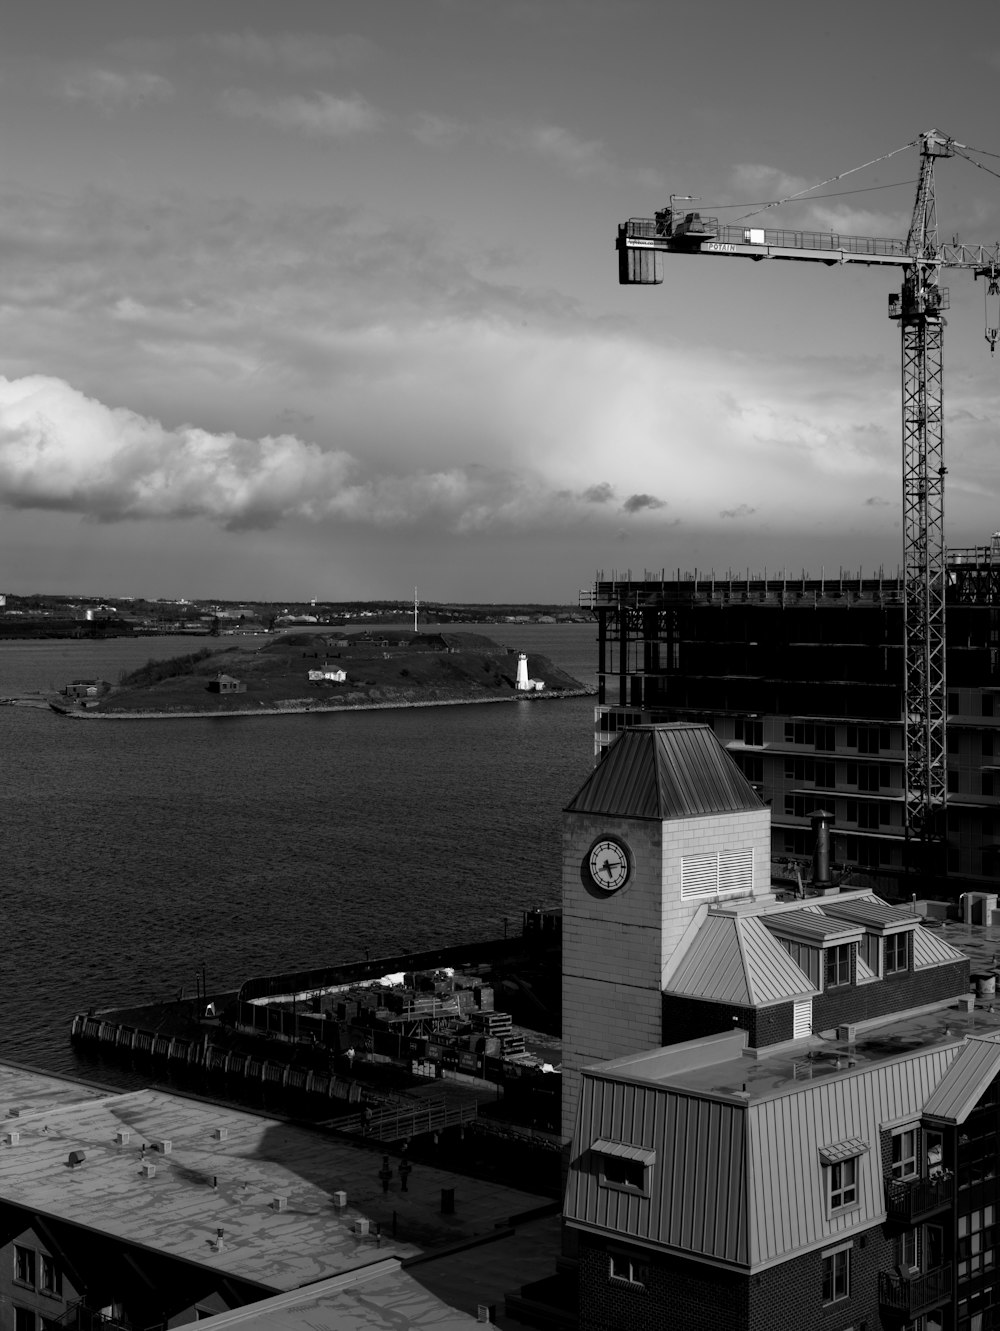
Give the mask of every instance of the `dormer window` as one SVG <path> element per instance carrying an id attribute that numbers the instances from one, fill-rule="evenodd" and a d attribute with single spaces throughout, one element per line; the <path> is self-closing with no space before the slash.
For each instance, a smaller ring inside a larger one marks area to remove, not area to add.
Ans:
<path id="1" fill-rule="evenodd" d="M 837 987 L 849 985 L 851 981 L 851 943 L 825 948 L 824 953 L 824 989 L 828 990 Z"/>
<path id="2" fill-rule="evenodd" d="M 900 932 L 895 934 L 887 935 L 885 939 L 885 975 L 902 973 L 908 970 L 908 932 Z"/>
<path id="3" fill-rule="evenodd" d="M 655 1160 L 655 1151 L 601 1138 L 594 1142 L 591 1149 L 598 1168 L 599 1180 L 602 1186 L 633 1193 L 644 1194 L 648 1192 L 649 1171 Z"/>

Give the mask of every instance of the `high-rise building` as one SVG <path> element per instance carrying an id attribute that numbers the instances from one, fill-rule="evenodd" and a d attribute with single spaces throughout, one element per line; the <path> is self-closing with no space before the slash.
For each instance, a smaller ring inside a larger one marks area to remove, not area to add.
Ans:
<path id="1" fill-rule="evenodd" d="M 891 880 L 908 868 L 904 823 L 903 588 L 898 577 L 723 578 L 690 575 L 652 578 L 597 581 L 594 602 L 599 638 L 595 750 L 599 754 L 621 729 L 640 724 L 683 721 L 708 723 L 772 810 L 772 860 L 789 862 L 812 855 L 811 815 L 822 808 L 833 816 L 833 860 Z M 1000 541 L 992 546 L 949 552 L 947 609 L 947 814 L 941 871 L 949 874 L 954 894 L 995 881 L 1000 862 Z"/>

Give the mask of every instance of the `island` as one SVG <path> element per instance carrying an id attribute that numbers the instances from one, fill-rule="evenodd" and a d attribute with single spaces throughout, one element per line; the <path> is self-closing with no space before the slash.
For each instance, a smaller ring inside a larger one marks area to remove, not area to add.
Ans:
<path id="1" fill-rule="evenodd" d="M 519 652 L 482 635 L 466 632 L 415 633 L 394 629 L 347 633 L 335 631 L 287 633 L 262 645 L 211 645 L 186 655 L 153 661 L 121 678 L 118 684 L 82 697 L 69 694 L 50 706 L 61 715 L 92 718 L 121 718 L 280 714 L 367 708 L 389 708 L 583 696 L 593 692 L 541 655 Z"/>

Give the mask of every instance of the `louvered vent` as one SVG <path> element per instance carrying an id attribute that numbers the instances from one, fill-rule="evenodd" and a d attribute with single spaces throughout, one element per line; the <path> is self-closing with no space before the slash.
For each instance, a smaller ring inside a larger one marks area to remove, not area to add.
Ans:
<path id="1" fill-rule="evenodd" d="M 753 889 L 753 848 L 682 857 L 682 899 L 751 894 Z"/>

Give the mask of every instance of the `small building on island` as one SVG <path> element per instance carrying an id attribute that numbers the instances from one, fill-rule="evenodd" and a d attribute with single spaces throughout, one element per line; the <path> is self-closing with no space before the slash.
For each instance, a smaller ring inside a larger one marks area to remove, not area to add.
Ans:
<path id="1" fill-rule="evenodd" d="M 347 679 L 347 675 L 344 669 L 324 663 L 322 668 L 307 670 L 308 679 L 310 683 L 344 683 Z"/>
<path id="2" fill-rule="evenodd" d="M 238 694 L 246 692 L 246 683 L 230 675 L 220 672 L 217 676 L 210 680 L 207 686 L 209 692 L 223 694 Z"/>

